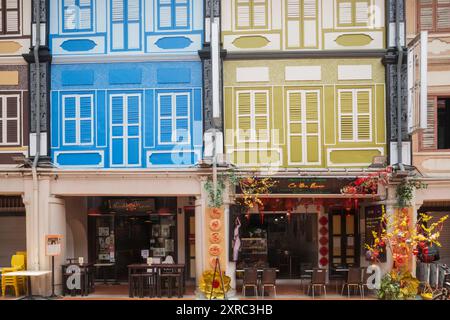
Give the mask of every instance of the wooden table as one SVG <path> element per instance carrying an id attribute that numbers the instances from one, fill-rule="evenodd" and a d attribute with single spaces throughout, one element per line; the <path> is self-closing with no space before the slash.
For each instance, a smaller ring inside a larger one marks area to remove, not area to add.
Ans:
<path id="1" fill-rule="evenodd" d="M 185 275 L 184 277 L 185 269 L 185 264 L 154 264 L 150 265 L 146 264 L 128 264 L 129 286 L 129 296 L 132 297 L 132 275 L 143 271 L 148 269 L 152 269 L 152 271 L 156 276 L 158 283 L 160 282 L 161 269 L 178 269 L 179 277 L 179 282 L 182 287 L 182 292 L 185 293 Z M 161 293 L 159 289 L 157 293 L 159 297 L 161 297 Z"/>
<path id="2" fill-rule="evenodd" d="M 53 273 L 50 271 L 33 271 L 21 270 L 23 271 L 8 272 L 4 274 L 2 272 L 2 277 L 9 276 L 27 277 L 27 296 L 26 296 L 20 300 L 34 300 L 32 293 L 31 281 L 31 277 L 38 277 Z"/>

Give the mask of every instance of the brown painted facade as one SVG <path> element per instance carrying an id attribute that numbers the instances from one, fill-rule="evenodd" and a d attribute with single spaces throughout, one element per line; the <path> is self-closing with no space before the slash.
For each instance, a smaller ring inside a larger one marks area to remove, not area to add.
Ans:
<path id="1" fill-rule="evenodd" d="M 21 55 L 27 53 L 31 44 L 31 1 L 27 0 L 8 1 L 0 0 L 0 13 L 1 17 L 0 30 L 0 166 L 14 166 L 20 163 L 20 156 L 28 156 L 29 136 L 29 78 L 28 65 Z"/>

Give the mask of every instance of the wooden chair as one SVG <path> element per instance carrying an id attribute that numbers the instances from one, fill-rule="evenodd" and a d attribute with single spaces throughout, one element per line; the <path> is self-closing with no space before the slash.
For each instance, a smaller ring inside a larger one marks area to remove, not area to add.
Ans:
<path id="1" fill-rule="evenodd" d="M 346 286 L 347 288 L 348 298 L 350 298 L 350 287 L 356 287 L 356 289 L 359 289 L 361 297 L 362 299 L 363 297 L 362 293 L 361 280 L 361 268 L 351 267 L 350 266 L 347 277 L 347 281 L 344 284 L 341 291 L 341 296 L 343 293 Z"/>
<path id="2" fill-rule="evenodd" d="M 274 268 L 264 268 L 263 271 L 261 283 L 262 293 L 262 297 L 264 297 L 265 287 L 272 287 L 274 292 L 274 296 L 276 297 L 276 269 Z"/>
<path id="3" fill-rule="evenodd" d="M 161 268 L 157 277 L 159 297 L 161 297 L 163 287 L 166 283 L 167 287 L 167 294 L 170 299 L 173 293 L 172 289 L 177 289 L 178 297 L 182 297 L 183 284 L 181 282 L 181 276 L 180 271 L 176 268 L 170 268 L 170 264 L 168 264 L 168 267 Z"/>
<path id="4" fill-rule="evenodd" d="M 325 296 L 327 295 L 326 288 L 327 270 L 325 269 L 314 268 L 312 277 L 311 282 L 308 286 L 308 289 L 307 294 L 309 294 L 311 288 L 312 290 L 312 295 L 314 300 L 315 296 L 315 287 L 319 287 L 320 289 L 320 294 L 322 290 L 323 287 Z"/>
<path id="5" fill-rule="evenodd" d="M 245 268 L 244 270 L 244 274 L 242 290 L 242 295 L 245 296 L 245 289 L 248 287 L 253 287 L 255 295 L 258 297 L 258 278 L 257 269 L 255 268 Z"/>

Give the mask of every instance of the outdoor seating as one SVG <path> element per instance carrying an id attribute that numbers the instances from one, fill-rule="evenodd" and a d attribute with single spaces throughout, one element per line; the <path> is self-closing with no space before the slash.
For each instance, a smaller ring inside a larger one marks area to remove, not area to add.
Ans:
<path id="1" fill-rule="evenodd" d="M 178 297 L 182 297 L 183 285 L 181 282 L 181 275 L 177 268 L 169 268 L 171 267 L 165 268 L 165 267 L 160 269 L 160 272 L 158 278 L 158 287 L 159 297 L 161 297 L 163 288 L 165 287 L 167 292 L 168 297 L 171 298 L 173 294 L 173 289 L 176 289 L 178 292 Z"/>
<path id="2" fill-rule="evenodd" d="M 341 291 L 341 296 L 343 293 L 346 286 L 347 290 L 348 298 L 350 298 L 350 287 L 355 288 L 360 291 L 361 298 L 363 297 L 362 292 L 361 268 L 351 267 L 348 272 L 347 276 L 347 280 L 344 284 Z"/>
<path id="3" fill-rule="evenodd" d="M 312 290 L 312 294 L 313 300 L 315 297 L 315 287 L 319 287 L 320 291 L 320 295 L 322 291 L 322 287 L 324 289 L 324 293 L 325 297 L 327 295 L 326 288 L 327 270 L 325 269 L 314 268 L 313 271 L 312 278 L 310 284 L 308 285 L 308 289 L 307 294 L 309 294 L 310 290 Z"/>
<path id="4" fill-rule="evenodd" d="M 365 294 L 365 288 L 367 288 L 367 290 L 371 290 L 368 287 L 367 281 L 371 274 L 367 273 L 367 268 L 361 268 L 362 274 L 361 291 L 362 289 L 362 297 L 364 300 Z"/>
<path id="5" fill-rule="evenodd" d="M 7 287 L 13 287 L 16 298 L 19 296 L 21 292 L 25 291 L 25 282 L 23 277 L 15 276 L 4 276 L 4 274 L 17 271 L 25 270 L 25 257 L 22 255 L 13 255 L 11 259 L 11 267 L 1 269 L 3 274 L 2 281 L 2 296 L 5 296 Z"/>
<path id="6" fill-rule="evenodd" d="M 308 272 L 305 271 L 313 269 L 313 268 L 312 264 L 308 263 L 301 263 L 300 266 L 300 281 L 301 291 L 304 292 L 304 280 L 306 280 L 306 283 L 310 282 L 312 277 L 312 274 Z"/>
<path id="7" fill-rule="evenodd" d="M 267 268 L 263 270 L 263 272 L 261 281 L 262 297 L 264 297 L 265 287 L 272 287 L 274 292 L 274 296 L 276 297 L 276 269 L 274 268 Z"/>
<path id="8" fill-rule="evenodd" d="M 257 297 L 258 295 L 258 273 L 256 268 L 245 268 L 244 270 L 244 274 L 242 290 L 242 295 L 245 296 L 245 288 L 250 287 L 254 288 L 254 292 Z"/>

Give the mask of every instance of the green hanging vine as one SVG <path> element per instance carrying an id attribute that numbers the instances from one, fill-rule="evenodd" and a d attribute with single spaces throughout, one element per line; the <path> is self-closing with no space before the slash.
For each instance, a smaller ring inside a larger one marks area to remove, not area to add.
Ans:
<path id="1" fill-rule="evenodd" d="M 427 188 L 427 185 L 419 181 L 411 180 L 405 180 L 398 185 L 396 190 L 397 196 L 398 206 L 401 208 L 407 207 L 411 206 L 411 203 L 413 196 L 415 190 L 423 189 Z"/>
<path id="2" fill-rule="evenodd" d="M 204 188 L 208 195 L 208 205 L 213 208 L 218 208 L 222 207 L 223 203 L 223 197 L 227 183 L 227 182 L 233 187 L 239 184 L 240 178 L 236 174 L 236 172 L 232 169 L 231 169 L 221 173 L 217 175 L 217 179 L 216 190 L 214 190 L 214 185 L 212 177 L 208 177 L 207 181 L 205 183 Z"/>

